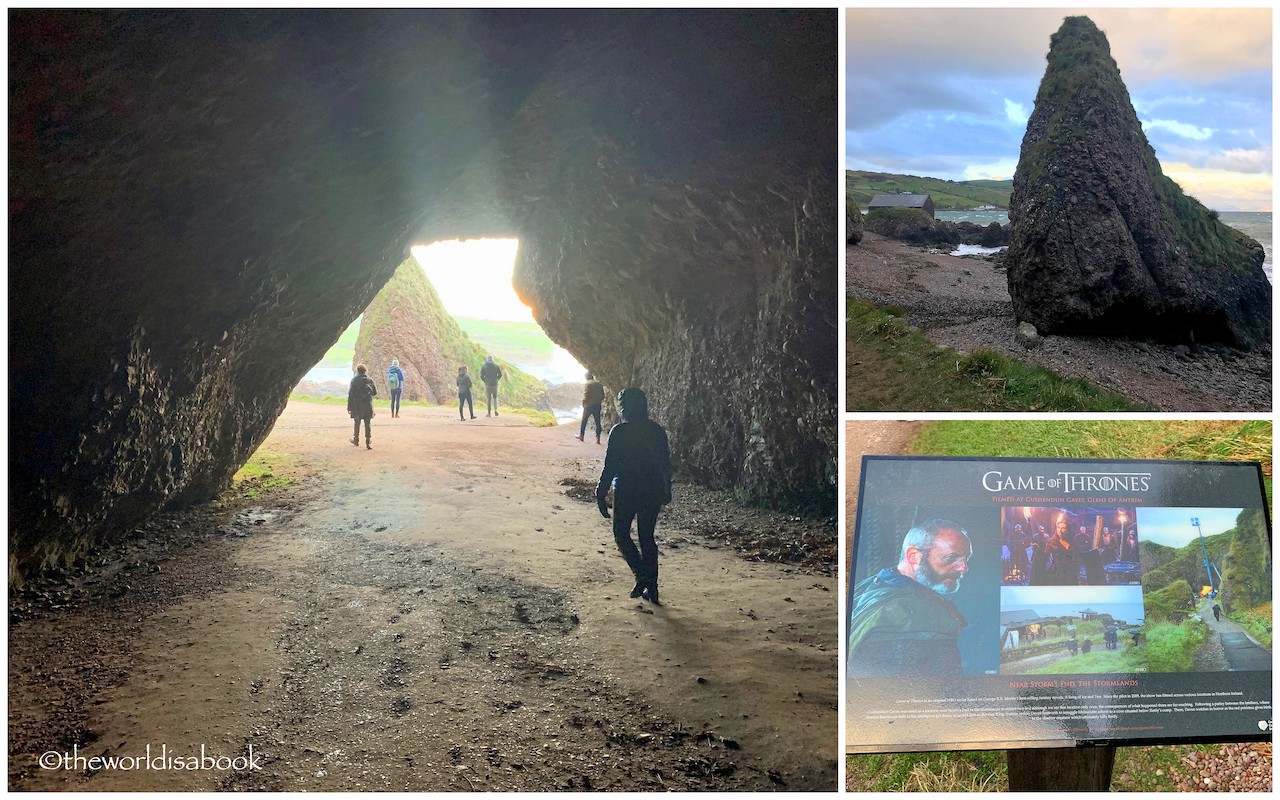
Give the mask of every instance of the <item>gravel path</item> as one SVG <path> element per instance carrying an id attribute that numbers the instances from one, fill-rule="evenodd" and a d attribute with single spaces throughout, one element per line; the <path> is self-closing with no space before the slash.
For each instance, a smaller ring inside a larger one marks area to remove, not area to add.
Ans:
<path id="1" fill-rule="evenodd" d="M 995 350 L 1030 364 L 1040 365 L 1066 376 L 1082 378 L 1162 411 L 1266 411 L 1271 409 L 1271 352 L 1249 353 L 1215 345 L 1195 346 L 1189 355 L 1178 356 L 1174 345 L 1109 338 L 1045 336 L 1041 348 L 1029 351 L 1014 340 L 1016 324 L 1003 270 L 991 260 L 923 252 L 911 246 L 867 232 L 860 245 L 846 248 L 846 289 L 850 297 L 880 306 L 893 305 L 904 309 L 910 322 L 938 344 L 966 352 L 981 348 Z"/>

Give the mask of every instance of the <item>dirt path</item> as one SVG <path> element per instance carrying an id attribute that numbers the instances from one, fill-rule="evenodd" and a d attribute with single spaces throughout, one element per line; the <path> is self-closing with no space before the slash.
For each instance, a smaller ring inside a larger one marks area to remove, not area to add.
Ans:
<path id="1" fill-rule="evenodd" d="M 937 344 L 964 352 L 980 349 L 995 350 L 1023 362 L 1043 366 L 1065 376 L 1081 378 L 1162 411 L 1263 411 L 1271 409 L 1271 352 L 1248 353 L 1214 345 L 1193 345 L 1188 353 L 1180 353 L 1173 345 L 1114 338 L 1071 336 L 1043 336 L 1040 348 L 1028 350 L 1014 340 L 1016 321 L 1004 271 L 988 260 L 934 254 L 869 232 L 858 246 L 846 247 L 846 286 L 850 297 L 879 306 L 898 306 L 906 311 L 907 318 Z"/>
<path id="2" fill-rule="evenodd" d="M 659 520 L 664 608 L 627 599 L 631 579 L 595 506 L 567 497 L 559 481 L 593 479 L 605 448 L 577 442 L 568 428 L 535 429 L 516 416 L 461 423 L 446 409 L 406 408 L 399 420 L 376 417 L 372 452 L 345 442 L 347 420 L 339 407 L 299 403 L 288 408 L 263 448 L 287 455 L 301 481 L 231 515 L 210 509 L 174 527 L 150 526 L 96 578 L 75 577 L 50 597 L 10 604 L 10 789 L 103 790 L 265 789 L 278 790 L 834 789 L 836 781 L 836 597 L 834 576 L 795 567 L 749 562 L 719 543 Z M 41 769 L 39 754 L 76 747 L 80 756 L 169 754 L 254 758 L 253 769 Z M 678 497 L 673 518 L 727 512 L 681 507 Z"/>

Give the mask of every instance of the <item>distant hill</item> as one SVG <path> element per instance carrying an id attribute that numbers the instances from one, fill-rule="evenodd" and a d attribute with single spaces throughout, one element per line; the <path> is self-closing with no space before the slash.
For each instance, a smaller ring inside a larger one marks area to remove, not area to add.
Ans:
<path id="1" fill-rule="evenodd" d="M 380 396 L 388 396 L 386 369 L 393 357 L 398 358 L 405 375 L 404 395 L 406 399 L 448 404 L 456 398 L 456 377 L 459 365 L 468 365 L 473 381 L 473 395 L 483 407 L 484 393 L 478 373 L 490 349 L 470 339 L 447 312 L 418 262 L 411 257 L 402 263 L 364 312 L 354 349 L 354 360 L 367 364 Z M 502 357 L 494 357 L 504 373 L 499 388 L 499 400 L 505 405 L 549 410 L 545 383 L 520 370 Z"/>
<path id="2" fill-rule="evenodd" d="M 552 363 L 556 346 L 536 323 L 509 322 L 455 317 L 458 326 L 473 340 L 510 362 L 529 365 L 544 365 Z"/>
<path id="3" fill-rule="evenodd" d="M 959 182 L 926 177 L 851 170 L 846 170 L 846 195 L 849 203 L 855 203 L 864 210 L 874 195 L 906 192 L 931 195 L 937 210 L 969 210 L 986 204 L 1007 210 L 1012 189 L 1012 180 L 979 180 Z"/>

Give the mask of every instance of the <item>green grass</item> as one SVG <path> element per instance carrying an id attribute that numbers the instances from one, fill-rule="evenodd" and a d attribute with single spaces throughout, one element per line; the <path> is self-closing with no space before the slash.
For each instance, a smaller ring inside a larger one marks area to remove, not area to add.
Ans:
<path id="1" fill-rule="evenodd" d="M 509 408 L 502 406 L 499 413 L 520 415 L 530 419 L 534 427 L 555 427 L 558 423 L 554 415 L 550 412 L 527 408 Z"/>
<path id="2" fill-rule="evenodd" d="M 846 174 L 846 196 L 850 204 L 856 203 L 860 207 L 865 209 L 874 195 L 907 192 L 930 195 L 937 210 L 953 210 L 972 209 L 986 204 L 1008 209 L 1013 180 L 995 181 L 986 180 L 957 182 L 927 177 L 848 170 Z"/>
<path id="3" fill-rule="evenodd" d="M 1239 624 L 1246 630 L 1261 644 L 1270 651 L 1272 647 L 1272 602 L 1268 601 L 1256 608 L 1242 611 L 1237 611 L 1229 615 L 1231 619 Z"/>
<path id="4" fill-rule="evenodd" d="M 262 495 L 280 487 L 296 483 L 296 478 L 287 473 L 292 460 L 287 455 L 276 451 L 261 448 L 253 454 L 245 465 L 232 476 L 232 491 L 250 499 L 258 499 Z"/>
<path id="5" fill-rule="evenodd" d="M 1186 620 L 1179 624 L 1165 623 L 1149 624 L 1144 627 L 1144 633 L 1147 638 L 1149 672 L 1192 672 L 1192 657 L 1195 651 L 1205 640 L 1208 634 L 1208 627 L 1202 622 L 1194 620 Z"/>
<path id="6" fill-rule="evenodd" d="M 1106 650 L 1100 637 L 1094 639 L 1093 648 L 1088 654 L 1081 653 L 1058 662 L 1021 674 L 1061 674 L 1128 673 L 1147 671 L 1148 663 L 1141 647 L 1123 646 L 1119 649 L 1110 651 Z M 1002 668 L 1002 674 L 1006 674 Z"/>
<path id="7" fill-rule="evenodd" d="M 939 348 L 893 313 L 850 298 L 846 315 L 846 411 L 1113 411 L 1140 410 L 1144 407 L 1081 380 L 1066 378 L 1040 367 L 1030 367 L 997 353 L 982 350 L 964 356 L 948 348 Z"/>
<path id="8" fill-rule="evenodd" d="M 458 326 L 472 339 L 494 354 L 508 361 L 526 364 L 549 364 L 554 355 L 555 345 L 536 323 L 511 322 L 455 317 Z"/>
<path id="9" fill-rule="evenodd" d="M 853 791 L 995 791 L 1008 782 L 1003 751 L 970 751 L 965 752 L 916 753 L 908 754 L 849 756 L 846 760 L 846 785 Z"/>
<path id="10" fill-rule="evenodd" d="M 355 344 L 357 339 L 362 317 L 357 317 L 341 335 L 335 343 L 325 354 L 321 360 L 316 366 L 327 368 L 350 368 L 354 361 Z"/>

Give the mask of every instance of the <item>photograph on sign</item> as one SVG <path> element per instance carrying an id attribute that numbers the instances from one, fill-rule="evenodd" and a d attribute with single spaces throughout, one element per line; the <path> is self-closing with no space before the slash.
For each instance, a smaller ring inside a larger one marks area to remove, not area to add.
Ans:
<path id="1" fill-rule="evenodd" d="M 1251 626 L 1251 615 L 1269 618 L 1271 595 L 1270 527 L 1257 463 L 1162 461 L 1109 461 L 867 456 L 863 461 L 848 594 L 846 660 L 849 752 L 1074 746 L 1081 743 L 1256 739 L 1271 720 L 1271 626 Z"/>

